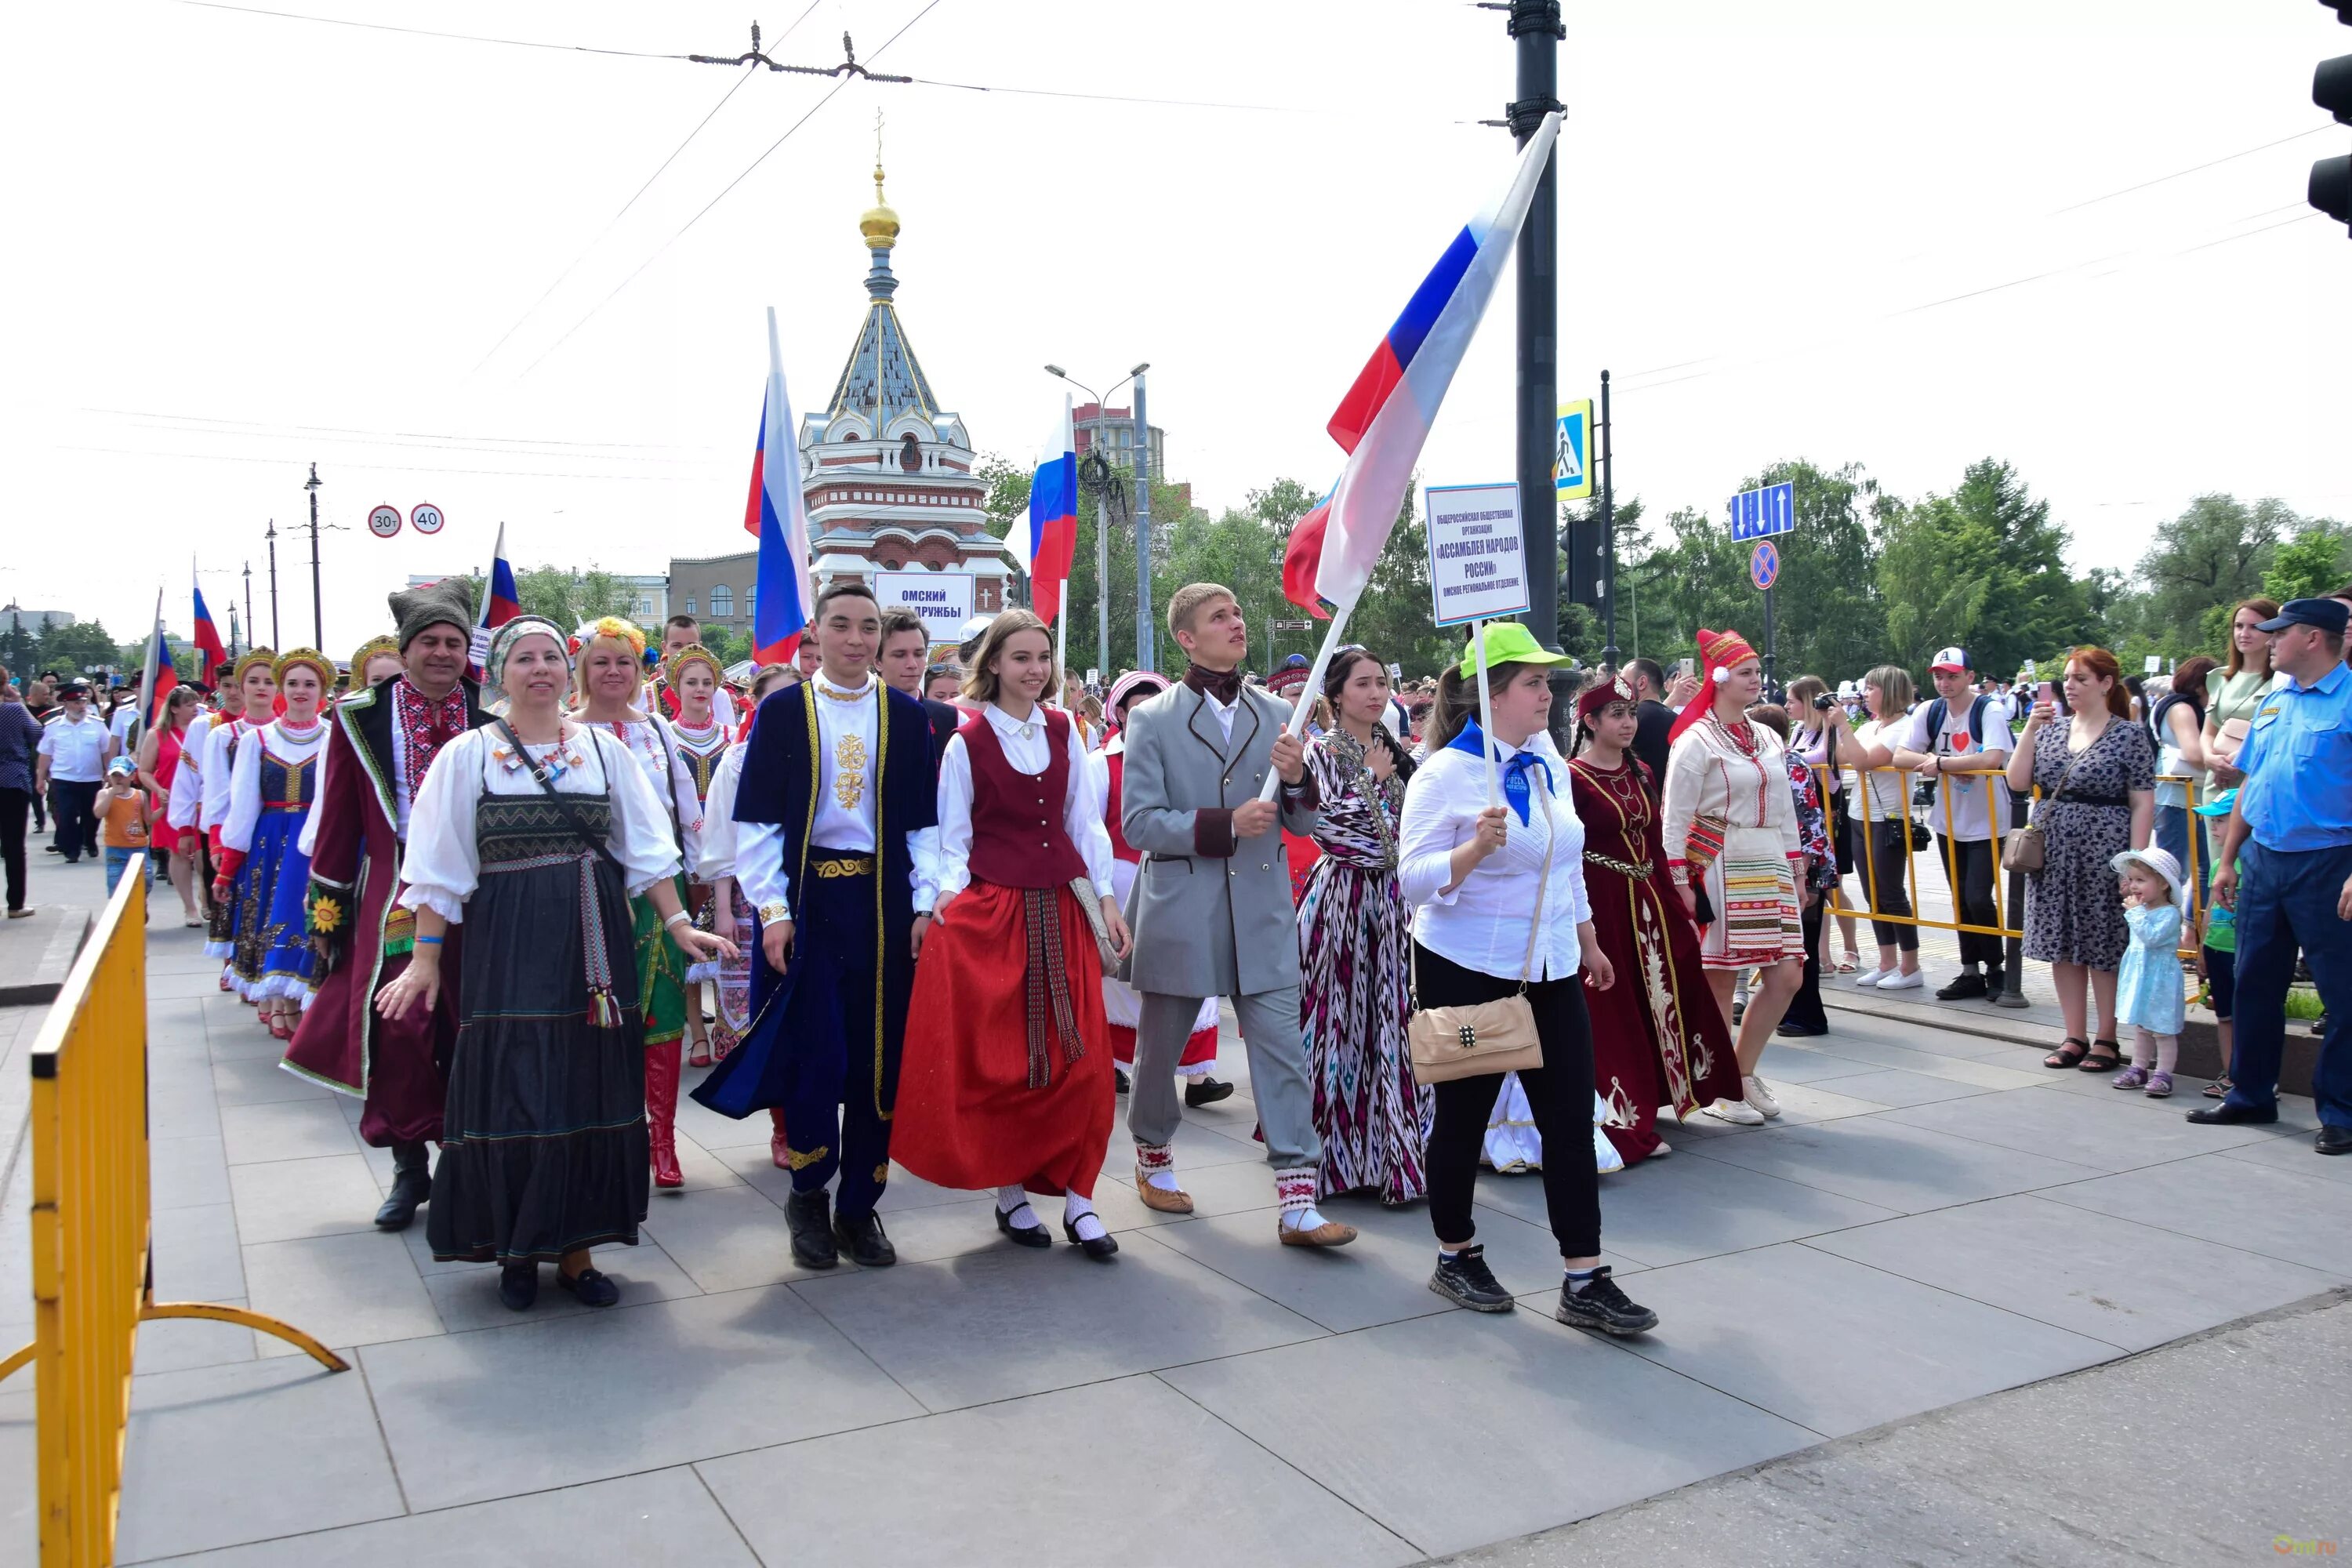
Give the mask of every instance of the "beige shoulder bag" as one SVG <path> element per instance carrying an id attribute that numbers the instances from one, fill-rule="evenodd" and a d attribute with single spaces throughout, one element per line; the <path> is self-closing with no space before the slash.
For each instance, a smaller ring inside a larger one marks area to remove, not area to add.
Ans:
<path id="1" fill-rule="evenodd" d="M 1541 1068 L 1543 1056 L 1528 989 L 1557 846 L 1557 828 L 1548 795 L 1543 806 L 1554 839 L 1548 848 L 1518 991 L 1501 999 L 1463 1006 L 1414 1009 L 1409 1017 L 1408 1044 L 1415 1082 L 1424 1084 Z"/>

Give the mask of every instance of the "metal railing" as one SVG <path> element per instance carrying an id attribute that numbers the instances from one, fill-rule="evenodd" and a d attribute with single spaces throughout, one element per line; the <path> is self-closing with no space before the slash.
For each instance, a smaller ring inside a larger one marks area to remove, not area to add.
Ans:
<path id="1" fill-rule="evenodd" d="M 31 1051 L 32 1265 L 35 1340 L 0 1363 L 0 1377 L 34 1363 L 41 1568 L 99 1568 L 112 1561 L 137 1327 L 142 1321 L 202 1317 L 244 1325 L 289 1342 L 334 1372 L 348 1363 L 305 1333 L 270 1317 L 231 1306 L 154 1301 L 150 1211 L 144 877 L 125 875 L 74 965 Z"/>

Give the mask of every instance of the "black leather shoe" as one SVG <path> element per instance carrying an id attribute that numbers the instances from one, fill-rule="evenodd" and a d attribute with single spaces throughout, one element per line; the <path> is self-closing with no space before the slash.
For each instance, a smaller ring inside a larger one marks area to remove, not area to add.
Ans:
<path id="1" fill-rule="evenodd" d="M 2321 1126 L 2315 1137 L 2315 1151 L 2325 1155 L 2339 1155 L 2352 1152 L 2352 1128 L 2330 1124 Z"/>
<path id="2" fill-rule="evenodd" d="M 374 1226 L 388 1232 L 406 1229 L 413 1221 L 416 1208 L 429 1201 L 431 1182 L 426 1147 L 422 1142 L 394 1144 L 395 1177 L 387 1198 L 374 1215 Z"/>
<path id="3" fill-rule="evenodd" d="M 1114 1258 L 1119 1250 L 1117 1241 L 1107 1230 L 1102 1237 L 1093 1239 L 1082 1238 L 1073 1222 L 1065 1219 L 1064 1226 L 1066 1236 L 1070 1243 L 1080 1247 L 1088 1258 L 1097 1261 L 1108 1261 Z"/>
<path id="4" fill-rule="evenodd" d="M 1115 1093 L 1121 1095 L 1125 1095 L 1130 1092 L 1130 1080 L 1126 1069 L 1114 1066 L 1115 1081 Z"/>
<path id="5" fill-rule="evenodd" d="M 1830 1031 L 1826 1025 L 1814 1026 L 1793 1023 L 1784 1021 L 1775 1027 L 1776 1036 L 1787 1037 L 1813 1037 L 1826 1036 Z"/>
<path id="6" fill-rule="evenodd" d="M 2252 1108 L 2225 1100 L 2218 1104 L 2189 1111 L 2185 1119 L 2193 1123 L 2212 1125 L 2272 1124 L 2278 1121 L 2277 1108 Z"/>
<path id="7" fill-rule="evenodd" d="M 1234 1086 L 1230 1082 L 1204 1079 L 1198 1082 L 1188 1084 L 1184 1091 L 1184 1100 L 1187 1108 L 1200 1108 L 1223 1100 L 1234 1093 Z"/>
<path id="8" fill-rule="evenodd" d="M 1984 976 L 1973 972 L 1964 972 L 1934 993 L 1938 999 L 1947 1001 L 1986 997 L 1990 989 Z"/>
<path id="9" fill-rule="evenodd" d="M 1017 1245 L 1033 1248 L 1049 1248 L 1051 1245 L 1049 1233 L 1042 1223 L 1025 1226 L 1017 1226 L 1012 1224 L 1009 1212 L 1001 1210 L 996 1211 L 995 1216 L 998 1228 Z"/>
<path id="10" fill-rule="evenodd" d="M 785 1211 L 793 1258 L 802 1267 L 816 1269 L 830 1269 L 837 1265 L 838 1256 L 829 1216 L 829 1194 L 824 1188 L 809 1193 L 793 1192 L 787 1199 Z"/>
<path id="11" fill-rule="evenodd" d="M 559 1286 L 572 1294 L 587 1308 L 604 1308 L 618 1304 L 620 1292 L 616 1284 L 593 1267 L 583 1268 L 577 1275 L 568 1275 L 559 1271 Z"/>
<path id="12" fill-rule="evenodd" d="M 888 1239 L 877 1215 L 870 1213 L 854 1219 L 835 1215 L 833 1224 L 833 1235 L 839 1247 L 862 1267 L 881 1268 L 892 1266 L 898 1261 L 895 1247 Z"/>
<path id="13" fill-rule="evenodd" d="M 502 1264 L 499 1289 L 502 1303 L 511 1310 L 519 1311 L 527 1310 L 535 1303 L 538 1288 L 537 1264 L 530 1262 Z"/>

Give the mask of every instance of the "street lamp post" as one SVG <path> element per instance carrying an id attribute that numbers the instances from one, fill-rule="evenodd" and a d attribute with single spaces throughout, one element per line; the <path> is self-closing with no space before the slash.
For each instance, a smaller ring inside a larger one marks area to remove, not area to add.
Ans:
<path id="1" fill-rule="evenodd" d="M 1108 488 L 1097 492 L 1097 657 L 1107 682 L 1113 674 L 1109 651 L 1109 605 L 1108 601 L 1110 502 L 1111 493 Z M 1048 374 L 1088 393 L 1097 410 L 1095 444 L 1089 454 L 1100 459 L 1099 437 L 1108 410 L 1108 397 L 1149 366 L 1140 365 L 1109 387 L 1108 393 L 1100 393 L 1070 376 L 1063 367 L 1049 363 L 1043 367 Z M 1138 616 L 1140 637 L 1148 637 L 1148 586 L 1147 597 Z M 1137 668 L 1149 668 L 1148 657 L 1139 657 Z"/>

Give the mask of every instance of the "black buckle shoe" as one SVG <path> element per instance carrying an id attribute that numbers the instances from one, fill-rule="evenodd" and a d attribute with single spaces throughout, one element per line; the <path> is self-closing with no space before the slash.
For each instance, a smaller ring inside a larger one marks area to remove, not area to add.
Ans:
<path id="1" fill-rule="evenodd" d="M 1513 1310 L 1516 1303 L 1511 1294 L 1501 1287 L 1483 1260 L 1483 1245 L 1473 1245 L 1449 1256 L 1443 1253 L 1429 1283 L 1429 1289 L 1469 1310 L 1495 1314 Z"/>
<path id="2" fill-rule="evenodd" d="M 1075 1224 L 1066 1218 L 1064 1225 L 1066 1236 L 1071 1244 L 1078 1247 L 1089 1259 L 1108 1262 L 1118 1253 L 1118 1244 L 1107 1229 L 1101 1237 L 1089 1239 L 1081 1237 Z"/>
<path id="3" fill-rule="evenodd" d="M 537 1263 L 526 1261 L 502 1264 L 499 1289 L 501 1301 L 509 1310 L 520 1311 L 527 1310 L 535 1303 L 538 1288 Z"/>
<path id="4" fill-rule="evenodd" d="M 1937 999 L 1947 1001 L 1982 998 L 1989 994 L 1990 989 L 1984 976 L 1974 972 L 1963 972 L 1935 993 Z"/>
<path id="5" fill-rule="evenodd" d="M 870 1212 L 855 1219 L 836 1215 L 833 1222 L 833 1235 L 839 1246 L 860 1266 L 869 1268 L 890 1267 L 898 1261 L 895 1247 L 888 1239 L 877 1215 Z"/>
<path id="6" fill-rule="evenodd" d="M 1198 1082 L 1188 1084 L 1184 1091 L 1184 1102 L 1188 1108 L 1199 1108 L 1216 1103 L 1231 1097 L 1234 1092 L 1234 1087 L 1231 1082 L 1204 1079 Z"/>
<path id="7" fill-rule="evenodd" d="M 429 1201 L 431 1183 L 427 1152 L 424 1143 L 403 1143 L 394 1145 L 395 1176 L 388 1195 L 375 1215 L 373 1224 L 382 1230 L 397 1232 L 411 1226 L 416 1208 Z"/>
<path id="8" fill-rule="evenodd" d="M 829 1194 L 824 1188 L 807 1193 L 794 1192 L 786 1198 L 785 1213 L 793 1257 L 801 1266 L 814 1269 L 828 1269 L 837 1266 L 838 1257 L 829 1214 Z"/>
<path id="9" fill-rule="evenodd" d="M 1019 1246 L 1033 1248 L 1050 1248 L 1050 1235 L 1042 1222 L 1025 1226 L 1016 1226 L 1011 1223 L 1011 1213 L 1022 1206 L 1013 1211 L 996 1210 L 995 1216 L 998 1229 Z"/>
<path id="10" fill-rule="evenodd" d="M 1611 1266 L 1602 1265 L 1594 1269 L 1594 1277 L 1582 1292 L 1575 1292 L 1564 1282 L 1555 1316 L 1559 1322 L 1620 1336 L 1638 1334 L 1657 1327 L 1659 1321 L 1654 1311 L 1633 1303 L 1613 1281 Z"/>

